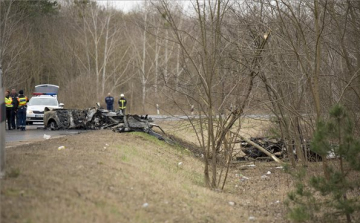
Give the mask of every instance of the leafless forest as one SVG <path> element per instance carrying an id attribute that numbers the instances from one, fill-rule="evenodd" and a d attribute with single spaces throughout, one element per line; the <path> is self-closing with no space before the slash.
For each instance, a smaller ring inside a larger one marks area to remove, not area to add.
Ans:
<path id="1" fill-rule="evenodd" d="M 245 100 L 249 100 L 245 107 L 258 110 L 269 109 L 277 114 L 290 114 L 295 117 L 301 114 L 315 114 L 320 115 L 335 103 L 341 102 L 356 113 L 359 102 L 359 69 L 360 65 L 359 32 L 359 18 L 360 3 L 356 1 L 317 0 L 313 1 L 270 1 L 266 0 L 250 1 L 198 1 L 193 1 L 194 11 L 185 11 L 173 1 L 144 1 L 143 7 L 127 13 L 102 7 L 91 1 L 15 1 L 1 1 L 1 63 L 3 68 L 5 88 L 24 88 L 29 95 L 36 84 L 45 83 L 61 85 L 61 98 L 69 108 L 88 106 L 101 99 L 110 91 L 116 97 L 123 91 L 131 101 L 133 111 L 152 111 L 158 102 L 164 110 L 183 109 L 188 113 L 191 104 L 200 105 L 211 96 L 215 114 L 235 106 Z M 207 84 L 207 74 L 212 77 Z M 248 86 L 253 86 L 249 93 Z"/>
<path id="2" fill-rule="evenodd" d="M 196 151 L 200 151 L 203 165 L 204 187 L 224 190 L 227 178 L 230 177 L 234 148 L 240 142 L 254 143 L 239 130 L 245 125 L 244 116 L 251 115 L 266 119 L 269 126 L 269 136 L 280 140 L 284 154 L 277 156 L 258 145 L 253 145 L 275 161 L 292 170 L 296 192 L 287 194 L 292 203 L 290 217 L 300 222 L 311 219 L 315 222 L 320 213 L 324 215 L 323 222 L 337 221 L 337 216 L 348 223 L 359 218 L 359 201 L 360 141 L 358 140 L 360 115 L 360 0 L 191 0 L 191 9 L 185 9 L 180 1 L 162 0 L 142 0 L 141 6 L 127 12 L 90 0 L 1 0 L 0 5 L 0 64 L 2 68 L 4 88 L 24 89 L 29 96 L 36 85 L 46 83 L 60 85 L 59 98 L 66 108 L 87 108 L 99 101 L 104 105 L 104 98 L 110 92 L 117 100 L 122 92 L 128 100 L 127 113 L 155 114 L 158 106 L 161 114 L 188 116 L 187 122 L 178 121 L 179 126 L 185 123 L 184 134 L 192 135 Z M 309 151 L 317 153 L 322 168 L 314 168 L 307 156 Z M 315 169 L 314 177 L 309 180 L 311 166 Z M 334 154 L 332 161 L 326 158 L 330 153 Z"/>
<path id="3" fill-rule="evenodd" d="M 60 85 L 60 100 L 69 108 L 82 108 L 94 105 L 97 100 L 101 102 L 109 91 L 117 98 L 120 93 L 124 93 L 129 101 L 129 111 L 133 113 L 155 113 L 157 103 L 162 114 L 191 114 L 190 108 L 194 105 L 194 113 L 208 118 L 200 121 L 199 143 L 206 152 L 207 160 L 212 163 L 212 180 L 207 177 L 212 187 L 220 186 L 216 177 L 216 159 L 210 159 L 211 154 L 220 150 L 229 133 L 234 130 L 235 122 L 245 114 L 270 114 L 278 125 L 278 133 L 284 139 L 300 148 L 303 140 L 311 138 L 316 121 L 326 117 L 330 108 L 336 104 L 344 104 L 358 127 L 360 95 L 360 0 L 236 0 L 192 1 L 193 10 L 184 10 L 177 1 L 143 1 L 142 7 L 126 13 L 112 8 L 100 6 L 94 1 L 87 0 L 37 1 L 7 1 L 1 1 L 1 21 L 0 60 L 3 70 L 3 80 L 5 88 L 25 89 L 26 94 L 30 94 L 35 84 L 48 83 Z M 290 159 L 295 166 L 295 161 L 289 153 Z"/>

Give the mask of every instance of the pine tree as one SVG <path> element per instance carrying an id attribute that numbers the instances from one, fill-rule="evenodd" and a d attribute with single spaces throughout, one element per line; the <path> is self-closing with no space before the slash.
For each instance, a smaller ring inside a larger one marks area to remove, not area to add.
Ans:
<path id="1" fill-rule="evenodd" d="M 311 145 L 311 150 L 316 153 L 325 157 L 331 154 L 336 160 L 328 168 L 329 178 L 327 179 L 323 175 L 306 178 L 306 171 L 303 169 L 295 174 L 297 181 L 296 190 L 288 194 L 289 200 L 288 204 L 289 210 L 289 217 L 293 220 L 299 222 L 304 222 L 308 220 L 314 221 L 333 222 L 338 222 L 346 219 L 347 222 L 352 222 L 353 219 L 359 219 L 360 209 L 360 204 L 358 196 L 360 185 L 359 175 L 360 173 L 360 140 L 355 138 L 353 123 L 341 105 L 336 105 L 330 112 L 330 116 L 328 121 L 319 121 Z"/>

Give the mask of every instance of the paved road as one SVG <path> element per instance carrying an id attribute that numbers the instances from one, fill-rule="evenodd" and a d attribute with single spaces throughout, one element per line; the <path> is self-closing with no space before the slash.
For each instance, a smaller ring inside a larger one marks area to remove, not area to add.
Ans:
<path id="1" fill-rule="evenodd" d="M 27 125 L 26 130 L 26 131 L 15 130 L 11 130 L 11 131 L 6 130 L 5 139 L 6 144 L 17 142 L 26 142 L 44 140 L 44 135 L 50 135 L 52 138 L 61 136 L 77 134 L 86 132 L 86 130 L 61 130 L 53 131 L 44 129 L 43 122 L 38 122 L 40 123 L 34 123 L 34 125 Z M 155 121 L 158 120 L 178 120 L 185 119 L 188 117 L 184 116 L 160 116 L 154 115 L 156 116 L 151 116 Z"/>
<path id="2" fill-rule="evenodd" d="M 10 131 L 6 130 L 5 138 L 5 142 L 7 143 L 11 142 L 30 141 L 39 140 L 44 139 L 44 134 L 53 137 L 68 135 L 78 134 L 83 132 L 87 132 L 84 130 L 64 130 L 54 131 L 46 130 L 44 129 L 42 124 L 35 125 L 27 126 L 27 131 L 12 130 Z"/>
<path id="3" fill-rule="evenodd" d="M 56 131 L 44 130 L 42 123 L 36 123 L 33 125 L 27 126 L 27 131 L 22 131 L 16 130 L 6 131 L 5 140 L 6 143 L 13 142 L 23 142 L 40 140 L 44 139 L 44 134 L 52 137 L 56 137 L 60 136 L 77 134 L 82 133 L 87 131 L 85 130 L 62 130 Z M 154 122 L 163 120 L 164 121 L 173 121 L 186 120 L 190 117 L 186 116 L 182 116 L 178 115 L 176 116 L 162 115 L 150 115 L 151 118 L 153 118 Z M 267 119 L 271 117 L 268 115 L 246 115 L 246 117 L 251 118 L 260 118 Z M 196 115 L 189 118 L 198 118 Z"/>
<path id="4" fill-rule="evenodd" d="M 182 115 L 176 115 L 172 116 L 168 115 L 149 115 L 149 117 L 154 118 L 152 119 L 156 122 L 158 120 L 175 121 L 186 120 L 189 118 L 199 118 L 199 116 L 195 115 L 186 116 Z M 274 115 L 266 114 L 261 114 L 257 115 L 243 115 L 242 117 L 253 119 L 262 119 L 267 120 L 273 117 L 275 117 Z M 203 116 L 204 118 L 206 117 L 204 116 Z"/>
<path id="5" fill-rule="evenodd" d="M 53 131 L 44 129 L 43 122 L 38 122 L 40 123 L 34 123 L 34 125 L 27 125 L 26 130 L 26 131 L 15 130 L 11 130 L 11 131 L 6 130 L 5 139 L 5 141 L 8 145 L 9 143 L 22 142 L 26 142 L 44 140 L 44 135 L 50 135 L 52 138 L 61 136 L 77 134 L 86 132 L 86 130 L 61 130 Z M 158 120 L 177 120 L 186 119 L 186 116 L 158 116 L 154 115 L 156 116 L 151 116 L 155 121 Z"/>
<path id="6" fill-rule="evenodd" d="M 184 116 L 176 115 L 172 116 L 168 115 L 149 115 L 149 117 L 151 117 L 154 121 L 154 122 L 162 120 L 167 121 L 174 121 L 187 120 L 189 118 L 193 118 L 196 116 Z"/>

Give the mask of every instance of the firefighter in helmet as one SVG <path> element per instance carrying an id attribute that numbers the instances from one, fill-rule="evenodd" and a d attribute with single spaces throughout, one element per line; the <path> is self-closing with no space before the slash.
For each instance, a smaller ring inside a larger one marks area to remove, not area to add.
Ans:
<path id="1" fill-rule="evenodd" d="M 125 98 L 124 94 L 122 94 L 121 93 L 120 98 L 118 102 L 120 111 L 122 115 L 125 115 L 125 112 L 127 101 Z"/>

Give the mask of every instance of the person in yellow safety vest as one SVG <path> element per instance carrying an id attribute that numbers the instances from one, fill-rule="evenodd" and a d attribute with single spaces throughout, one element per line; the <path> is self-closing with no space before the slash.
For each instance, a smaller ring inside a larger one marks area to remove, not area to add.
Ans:
<path id="1" fill-rule="evenodd" d="M 7 90 L 5 93 L 5 98 L 6 114 L 6 119 L 8 123 L 8 130 L 12 130 L 12 122 L 13 108 L 14 110 L 13 100 L 11 96 L 10 98 L 10 91 Z"/>
<path id="2" fill-rule="evenodd" d="M 23 95 L 23 90 L 21 90 L 19 91 L 18 102 L 18 111 L 17 113 L 19 122 L 19 126 L 21 131 L 25 131 L 26 123 L 26 118 L 27 102 L 29 101 L 27 97 Z"/>
<path id="3" fill-rule="evenodd" d="M 15 129 L 19 129 L 18 123 L 19 124 L 17 116 L 18 102 L 17 100 L 18 96 L 18 95 L 15 88 L 13 88 L 10 93 L 10 97 L 12 97 L 13 103 L 13 107 L 12 120 L 11 124 L 12 122 L 12 128 Z"/>
<path id="4" fill-rule="evenodd" d="M 124 96 L 124 94 L 121 94 L 120 97 L 119 102 L 118 100 L 119 108 L 120 110 L 122 115 L 125 115 L 125 111 L 127 102 Z"/>

